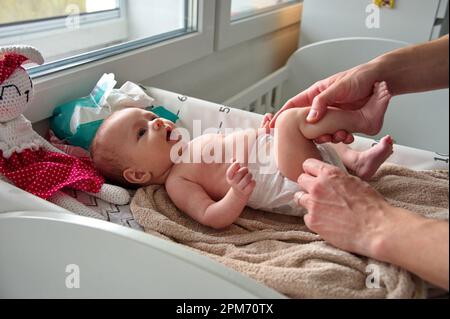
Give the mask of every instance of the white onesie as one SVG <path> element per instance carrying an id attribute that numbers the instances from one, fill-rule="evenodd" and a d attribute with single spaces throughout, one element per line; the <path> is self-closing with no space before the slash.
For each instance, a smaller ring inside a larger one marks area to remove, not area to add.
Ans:
<path id="1" fill-rule="evenodd" d="M 259 164 L 254 164 L 258 161 L 250 161 L 249 166 L 249 170 L 256 182 L 256 186 L 251 196 L 247 205 L 254 209 L 289 215 L 302 216 L 306 214 L 306 210 L 295 203 L 294 195 L 301 190 L 298 184 L 283 176 L 280 171 L 276 168 L 275 160 L 275 156 L 270 156 L 271 163 L 266 166 Z M 316 145 L 322 157 L 323 161 L 340 168 L 346 172 L 346 168 L 336 152 L 330 145 Z M 267 134 L 263 134 L 258 136 L 250 154 L 257 154 L 255 147 L 262 148 L 269 142 L 270 148 L 270 154 L 274 155 L 275 140 L 273 135 Z"/>

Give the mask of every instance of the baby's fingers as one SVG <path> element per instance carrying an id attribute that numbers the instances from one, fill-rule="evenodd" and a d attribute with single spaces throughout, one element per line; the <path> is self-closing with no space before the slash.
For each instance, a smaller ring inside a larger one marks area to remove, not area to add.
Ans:
<path id="1" fill-rule="evenodd" d="M 261 126 L 261 128 L 266 128 L 270 123 L 270 122 L 272 119 L 274 115 L 271 113 L 266 113 L 264 116 Z"/>
<path id="2" fill-rule="evenodd" d="M 252 177 L 253 178 L 252 174 L 249 173 L 245 175 L 238 184 L 238 187 L 240 190 L 244 190 L 252 181 Z"/>
<path id="3" fill-rule="evenodd" d="M 250 195 L 252 193 L 256 186 L 256 181 L 252 180 L 251 180 L 249 184 L 243 189 L 243 193 L 246 195 Z"/>
<path id="4" fill-rule="evenodd" d="M 268 122 L 269 120 L 269 122 L 273 119 L 274 115 L 275 114 L 270 113 L 266 113 L 264 116 L 264 122 Z"/>
<path id="5" fill-rule="evenodd" d="M 229 181 L 232 181 L 237 173 L 241 167 L 239 163 L 234 160 L 234 161 L 229 167 L 227 170 L 226 176 Z"/>
<path id="6" fill-rule="evenodd" d="M 232 184 L 238 185 L 245 177 L 249 172 L 248 168 L 246 167 L 241 167 L 235 175 L 232 181 L 234 183 Z"/>

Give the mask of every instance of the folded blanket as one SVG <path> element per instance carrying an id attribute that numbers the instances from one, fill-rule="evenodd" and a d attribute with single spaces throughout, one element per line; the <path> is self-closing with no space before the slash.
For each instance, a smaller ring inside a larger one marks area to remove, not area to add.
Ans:
<path id="1" fill-rule="evenodd" d="M 137 222 L 150 234 L 185 245 L 238 271 L 243 273 L 291 298 L 411 298 L 424 297 L 424 283 L 406 271 L 390 265 L 340 250 L 326 243 L 317 235 L 308 230 L 302 218 L 275 214 L 247 209 L 233 225 L 223 230 L 215 230 L 199 224 L 178 210 L 170 200 L 163 186 L 152 186 L 138 190 L 131 204 L 131 210 Z M 405 208 L 428 217 L 448 219 L 448 213 L 442 213 L 448 206 L 448 172 L 416 172 L 397 166 L 386 165 L 378 172 L 371 184 L 394 205 Z M 373 265 L 378 266 L 380 273 L 380 288 L 368 288 L 366 281 Z"/>

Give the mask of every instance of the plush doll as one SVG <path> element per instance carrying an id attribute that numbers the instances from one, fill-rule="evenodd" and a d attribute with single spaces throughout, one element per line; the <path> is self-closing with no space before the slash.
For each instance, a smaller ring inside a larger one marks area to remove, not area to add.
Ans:
<path id="1" fill-rule="evenodd" d="M 103 179 L 94 168 L 90 158 L 79 159 L 64 153 L 52 145 L 34 131 L 29 120 L 22 114 L 30 102 L 33 94 L 33 85 L 30 77 L 22 65 L 30 62 L 40 64 L 44 62 L 42 55 L 35 48 L 27 46 L 11 46 L 7 47 L 0 47 L 0 177 L 16 186 L 36 195 L 77 214 L 102 219 L 106 218 L 74 199 L 60 190 L 64 187 L 68 187 L 86 192 L 96 197 L 117 205 L 123 205 L 128 203 L 130 199 L 129 193 L 124 189 L 116 186 L 105 184 Z"/>

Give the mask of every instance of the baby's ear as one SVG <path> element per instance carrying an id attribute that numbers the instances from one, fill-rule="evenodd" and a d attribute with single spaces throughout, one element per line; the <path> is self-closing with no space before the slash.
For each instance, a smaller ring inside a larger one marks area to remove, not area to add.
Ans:
<path id="1" fill-rule="evenodd" d="M 151 181 L 152 177 L 152 176 L 151 172 L 145 172 L 137 170 L 133 168 L 128 168 L 123 172 L 123 176 L 126 181 L 132 184 L 144 185 L 149 183 Z"/>

